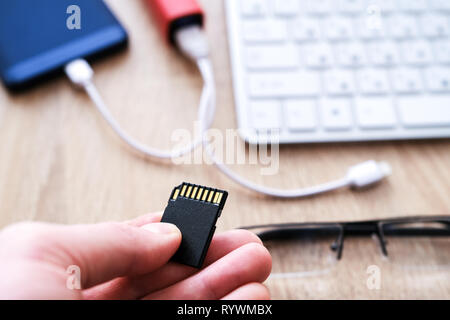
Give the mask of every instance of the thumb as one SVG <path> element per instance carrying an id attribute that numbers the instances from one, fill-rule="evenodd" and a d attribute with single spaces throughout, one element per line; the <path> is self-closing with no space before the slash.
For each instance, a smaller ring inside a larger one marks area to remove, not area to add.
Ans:
<path id="1" fill-rule="evenodd" d="M 104 224 L 57 227 L 51 232 L 47 233 L 47 240 L 55 241 L 57 253 L 52 247 L 53 261 L 65 268 L 72 265 L 80 267 L 82 288 L 88 288 L 119 277 L 145 274 L 155 270 L 167 263 L 179 247 L 181 240 L 181 234 L 178 228 L 172 224 L 162 223 L 155 223 L 137 227 L 122 223 L 102 223 Z"/>

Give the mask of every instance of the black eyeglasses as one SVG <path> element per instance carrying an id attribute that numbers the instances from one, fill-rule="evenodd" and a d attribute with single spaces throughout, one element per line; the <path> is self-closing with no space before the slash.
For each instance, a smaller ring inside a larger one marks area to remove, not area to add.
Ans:
<path id="1" fill-rule="evenodd" d="M 294 223 L 251 226 L 241 228 L 253 231 L 259 236 L 271 253 L 274 261 L 274 273 L 288 273 L 297 270 L 300 263 L 303 267 L 303 271 L 309 271 L 327 267 L 333 262 L 337 262 L 343 257 L 344 240 L 348 238 L 367 238 L 371 237 L 377 240 L 384 257 L 396 262 L 401 261 L 409 265 L 419 266 L 425 264 L 443 266 L 450 266 L 450 216 L 418 217 L 396 218 L 354 222 L 320 223 Z M 359 245 L 360 254 L 364 255 L 369 248 Z"/>

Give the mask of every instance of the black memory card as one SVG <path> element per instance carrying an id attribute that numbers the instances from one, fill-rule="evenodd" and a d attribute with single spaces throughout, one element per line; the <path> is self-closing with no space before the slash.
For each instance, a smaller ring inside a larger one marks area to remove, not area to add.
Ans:
<path id="1" fill-rule="evenodd" d="M 216 228 L 216 222 L 222 211 L 228 195 L 226 191 L 188 183 L 184 183 L 173 190 L 162 218 L 161 222 L 171 223 L 177 226 L 180 230 L 182 234 L 182 241 L 180 247 L 171 260 L 176 262 L 197 268 L 201 268 Z"/>

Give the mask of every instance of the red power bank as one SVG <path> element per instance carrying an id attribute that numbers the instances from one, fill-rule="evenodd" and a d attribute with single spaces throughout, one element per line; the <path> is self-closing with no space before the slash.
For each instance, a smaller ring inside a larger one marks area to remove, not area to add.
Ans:
<path id="1" fill-rule="evenodd" d="M 203 26 L 204 18 L 204 14 L 202 9 L 196 0 L 146 0 L 149 4 L 155 16 L 163 34 L 169 41 L 173 43 L 173 37 L 175 32 L 179 29 L 186 26 L 195 24 Z"/>

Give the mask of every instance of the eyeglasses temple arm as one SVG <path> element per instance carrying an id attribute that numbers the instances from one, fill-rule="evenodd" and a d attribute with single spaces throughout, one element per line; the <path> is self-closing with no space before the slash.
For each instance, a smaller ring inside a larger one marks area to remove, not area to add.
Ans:
<path id="1" fill-rule="evenodd" d="M 387 257 L 388 255 L 387 248 L 386 244 L 387 244 L 384 233 L 382 223 L 378 223 L 377 226 L 377 236 L 380 242 L 380 244 L 383 255 Z"/>
<path id="2" fill-rule="evenodd" d="M 345 231 L 343 226 L 340 226 L 340 231 L 337 239 L 332 243 L 331 248 L 332 250 L 337 252 L 337 260 L 340 260 L 342 257 L 344 245 Z"/>

